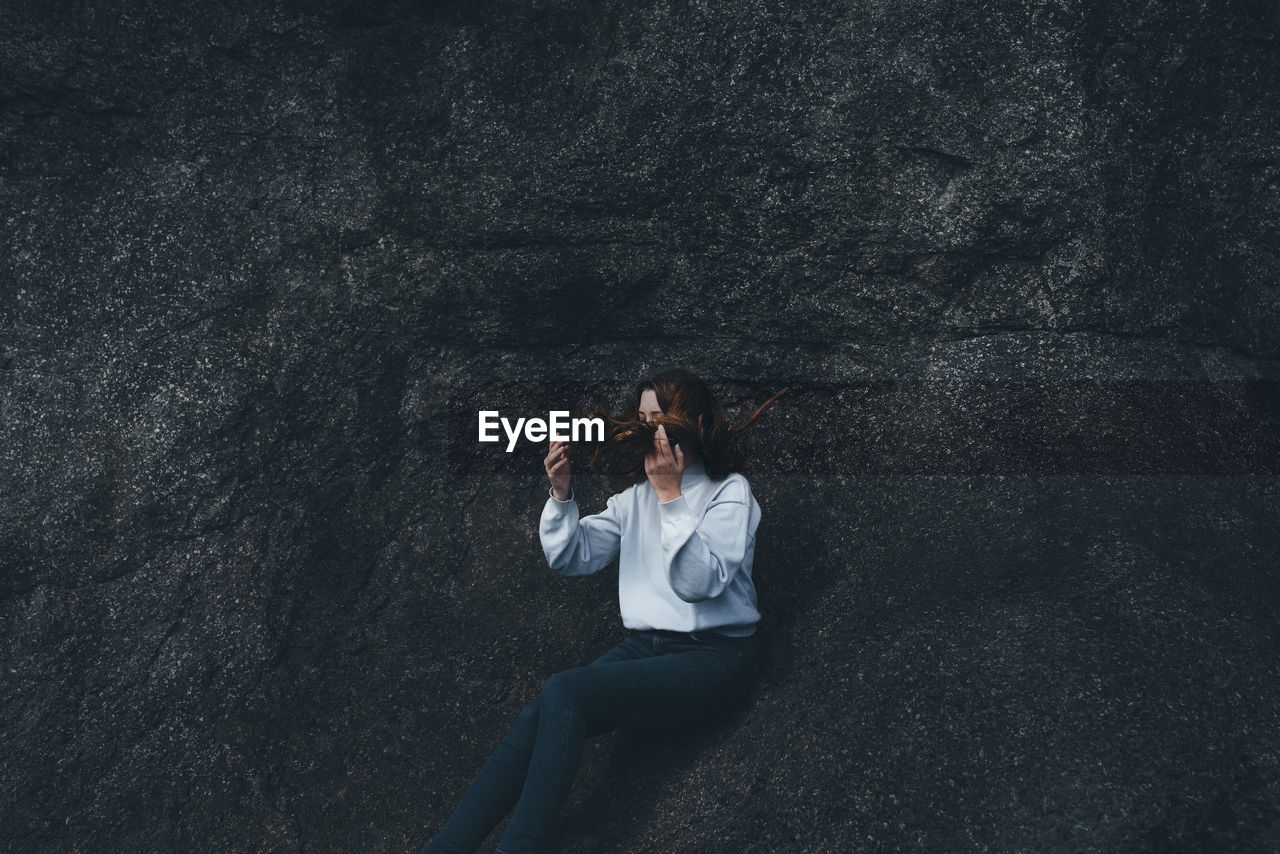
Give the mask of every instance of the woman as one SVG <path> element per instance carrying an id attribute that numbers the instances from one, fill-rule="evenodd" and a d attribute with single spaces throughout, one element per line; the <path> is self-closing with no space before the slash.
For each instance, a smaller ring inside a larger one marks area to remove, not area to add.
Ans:
<path id="1" fill-rule="evenodd" d="M 514 804 L 515 811 L 499 843 L 498 854 L 541 852 L 579 767 L 585 739 L 626 725 L 693 726 L 716 720 L 745 697 L 757 673 L 756 624 L 760 619 L 751 575 L 760 509 L 744 476 L 732 471 L 742 463 L 735 441 L 780 392 L 764 404 L 739 428 L 727 429 L 723 410 L 697 375 L 679 367 L 637 382 L 621 419 L 594 410 L 605 418 L 608 436 L 590 462 L 604 455 L 615 471 L 635 481 L 628 489 L 609 498 L 604 512 L 582 518 L 572 492 L 569 447 L 553 440 L 543 464 L 552 488 L 540 520 L 540 540 L 550 567 L 564 575 L 588 575 L 618 560 L 620 611 L 628 637 L 589 665 L 570 669 L 546 678 L 540 697 L 526 705 L 424 854 L 470 854 Z"/>

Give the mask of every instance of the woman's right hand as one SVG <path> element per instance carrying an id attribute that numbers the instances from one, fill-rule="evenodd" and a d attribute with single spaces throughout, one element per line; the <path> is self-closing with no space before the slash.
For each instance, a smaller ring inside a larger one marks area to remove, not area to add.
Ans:
<path id="1" fill-rule="evenodd" d="M 562 501 L 568 499 L 571 468 L 568 453 L 568 446 L 566 442 L 551 441 L 549 452 L 544 461 L 544 467 L 552 487 L 554 497 Z"/>

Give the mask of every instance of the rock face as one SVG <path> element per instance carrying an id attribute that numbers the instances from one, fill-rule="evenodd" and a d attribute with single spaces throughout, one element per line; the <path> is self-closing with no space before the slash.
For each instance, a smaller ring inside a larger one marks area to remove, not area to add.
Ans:
<path id="1" fill-rule="evenodd" d="M 564 852 L 1259 852 L 1280 850 L 1280 242 L 1280 18 L 1273 3 L 1103 3 L 1039 0 L 819 3 L 477 3 L 321 4 L 4 4 L 0 80 L 0 639 L 0 846 L 6 851 L 408 852 L 430 840 L 508 725 L 549 674 L 589 661 L 622 638 L 614 570 L 567 580 L 548 570 L 536 534 L 546 490 L 538 446 L 504 452 L 475 440 L 478 409 L 522 417 L 616 398 L 644 372 L 685 363 L 709 379 L 737 418 L 789 384 L 754 430 L 749 480 L 764 512 L 755 554 L 764 668 L 749 703 L 715 729 L 676 740 L 616 731 L 591 742 L 553 848 Z M 598 512 L 616 483 L 579 471 L 582 511 Z"/>

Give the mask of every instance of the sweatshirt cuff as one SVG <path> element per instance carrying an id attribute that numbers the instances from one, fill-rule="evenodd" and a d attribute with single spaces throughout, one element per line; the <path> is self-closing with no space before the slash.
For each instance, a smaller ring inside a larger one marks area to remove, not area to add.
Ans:
<path id="1" fill-rule="evenodd" d="M 553 487 L 549 487 L 549 497 L 558 504 L 562 505 L 566 505 L 574 501 L 574 491 L 572 483 L 570 485 L 570 494 L 568 498 L 564 500 L 561 500 L 555 497 Z"/>
<path id="2" fill-rule="evenodd" d="M 681 495 L 667 502 L 658 502 L 657 506 L 661 520 L 664 525 L 680 525 L 691 520 L 696 528 L 697 521 L 683 493 Z"/>

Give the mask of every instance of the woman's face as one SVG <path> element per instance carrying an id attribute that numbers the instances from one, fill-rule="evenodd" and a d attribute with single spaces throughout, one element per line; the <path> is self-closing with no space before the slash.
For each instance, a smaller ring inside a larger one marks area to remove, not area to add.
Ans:
<path id="1" fill-rule="evenodd" d="M 664 414 L 658 403 L 655 392 L 647 388 L 642 394 L 638 408 L 640 419 L 650 423 L 660 416 Z M 686 466 L 697 458 L 697 451 L 693 449 L 688 449 L 683 445 L 679 445 Z"/>
<path id="2" fill-rule="evenodd" d="M 663 414 L 656 397 L 656 393 L 651 389 L 645 389 L 642 394 L 639 405 L 639 414 L 642 420 L 650 422 Z"/>

